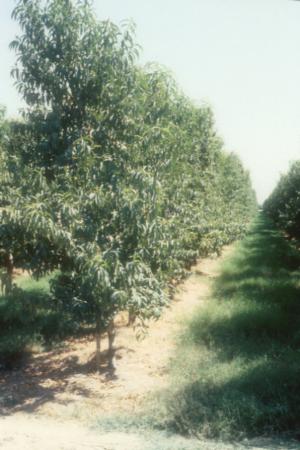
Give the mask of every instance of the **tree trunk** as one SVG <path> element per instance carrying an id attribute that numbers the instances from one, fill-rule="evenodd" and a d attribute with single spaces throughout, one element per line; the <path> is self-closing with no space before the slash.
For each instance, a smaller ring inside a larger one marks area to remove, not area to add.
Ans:
<path id="1" fill-rule="evenodd" d="M 96 328 L 95 332 L 96 346 L 96 360 L 95 358 L 96 364 L 96 371 L 99 372 L 100 372 L 101 364 L 101 356 L 100 352 L 101 348 L 101 324 L 99 316 L 97 314 L 96 319 Z"/>
<path id="2" fill-rule="evenodd" d="M 133 326 L 136 319 L 136 314 L 134 312 L 130 311 L 128 313 L 128 319 L 127 326 Z"/>
<path id="3" fill-rule="evenodd" d="M 116 333 L 115 330 L 114 321 L 113 318 L 109 324 L 107 331 L 108 335 L 108 345 L 109 343 L 108 352 L 108 357 L 109 361 L 108 362 L 108 366 L 109 368 L 114 370 L 115 369 L 114 360 L 114 351 L 113 346 L 115 338 Z"/>
<path id="4" fill-rule="evenodd" d="M 13 273 L 13 258 L 12 254 L 9 253 L 5 255 L 5 259 L 4 262 L 6 270 L 6 273 L 2 280 L 3 286 L 3 290 L 5 294 L 6 295 L 10 293 L 11 293 L 12 289 Z"/>

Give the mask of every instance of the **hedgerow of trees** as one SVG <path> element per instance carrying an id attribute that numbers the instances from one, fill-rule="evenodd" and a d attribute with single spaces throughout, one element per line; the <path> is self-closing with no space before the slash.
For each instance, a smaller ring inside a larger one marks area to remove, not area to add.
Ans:
<path id="1" fill-rule="evenodd" d="M 27 270 L 36 278 L 54 272 L 51 284 L 53 307 L 71 312 L 75 320 L 95 324 L 98 355 L 100 351 L 100 333 L 108 328 L 111 345 L 114 337 L 113 318 L 119 310 L 127 310 L 142 326 L 148 318 L 157 318 L 169 301 L 168 290 L 199 257 L 218 252 L 226 244 L 242 236 L 256 207 L 255 196 L 247 173 L 236 155 L 224 152 L 223 145 L 216 133 L 211 109 L 197 106 L 180 91 L 171 75 L 156 65 L 141 66 L 138 61 L 139 49 L 135 41 L 134 26 L 130 23 L 120 26 L 96 19 L 89 1 L 51 0 L 20 0 L 12 14 L 21 27 L 21 34 L 11 44 L 18 60 L 12 72 L 17 88 L 27 105 L 21 121 L 8 121 L 1 111 L 0 140 L 0 260 L 7 293 L 13 291 L 12 274 L 15 268 Z"/>
<path id="2" fill-rule="evenodd" d="M 286 231 L 290 237 L 293 237 L 299 239 L 300 235 L 300 161 L 295 161 L 291 166 L 287 174 L 282 175 L 276 187 L 264 204 L 264 210 L 269 215 L 279 228 Z"/>

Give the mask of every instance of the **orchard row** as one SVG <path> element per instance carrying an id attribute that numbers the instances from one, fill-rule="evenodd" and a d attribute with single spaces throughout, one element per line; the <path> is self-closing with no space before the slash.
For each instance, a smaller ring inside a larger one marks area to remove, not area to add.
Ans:
<path id="1" fill-rule="evenodd" d="M 119 27 L 108 21 L 99 21 L 88 2 L 71 2 L 67 0 L 20 0 L 12 14 L 21 26 L 21 35 L 10 44 L 17 57 L 16 65 L 12 72 L 16 85 L 26 104 L 22 120 L 7 120 L 2 114 L 0 143 L 0 260 L 3 271 L 2 279 L 8 294 L 13 288 L 11 276 L 15 268 L 27 270 L 36 278 L 54 272 L 51 286 L 53 305 L 76 320 L 95 323 L 98 333 L 107 328 L 118 310 L 126 310 L 142 324 L 149 318 L 158 317 L 167 303 L 170 288 L 199 257 L 218 252 L 226 244 L 242 236 L 256 208 L 255 196 L 247 173 L 236 155 L 226 153 L 216 132 L 210 107 L 196 105 L 182 93 L 169 73 L 154 64 L 142 67 L 138 60 L 139 52 L 131 22 Z"/>

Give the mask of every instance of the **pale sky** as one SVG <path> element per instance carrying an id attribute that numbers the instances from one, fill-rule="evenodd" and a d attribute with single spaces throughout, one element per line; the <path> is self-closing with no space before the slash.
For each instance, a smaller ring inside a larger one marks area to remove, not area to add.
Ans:
<path id="1" fill-rule="evenodd" d="M 142 62 L 156 61 L 171 70 L 183 91 L 199 104 L 205 102 L 211 105 L 215 114 L 217 128 L 225 143 L 226 149 L 237 152 L 249 171 L 260 202 L 267 197 L 275 186 L 280 174 L 288 169 L 290 162 L 300 157 L 300 2 L 288 0 L 94 0 L 95 9 L 100 19 L 110 18 L 117 23 L 130 17 L 137 25 L 137 39 L 142 47 Z M 10 78 L 10 71 L 15 58 L 13 52 L 8 50 L 8 45 L 17 32 L 17 25 L 9 19 L 15 0 L 0 0 L 0 104 L 6 105 L 9 116 L 16 116 L 21 102 Z"/>

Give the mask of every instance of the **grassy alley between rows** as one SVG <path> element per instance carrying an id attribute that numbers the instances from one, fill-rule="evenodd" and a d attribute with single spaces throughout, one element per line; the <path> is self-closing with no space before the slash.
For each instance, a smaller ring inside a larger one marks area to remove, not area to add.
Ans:
<path id="1" fill-rule="evenodd" d="M 172 373 L 174 383 L 168 395 L 168 423 L 182 432 L 221 438 L 237 439 L 242 436 L 272 435 L 283 432 L 296 438 L 300 424 L 300 255 L 294 243 L 290 242 L 261 214 L 255 222 L 246 238 L 236 245 L 234 251 L 223 263 L 220 274 L 214 282 L 212 289 L 212 298 L 201 306 L 180 337 L 176 356 L 173 361 Z"/>

